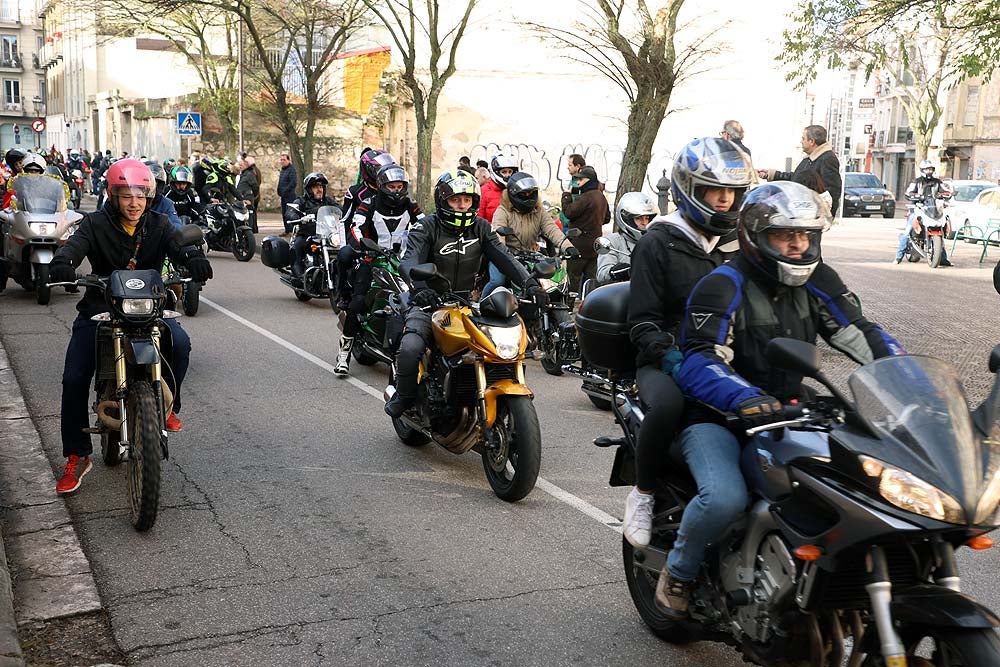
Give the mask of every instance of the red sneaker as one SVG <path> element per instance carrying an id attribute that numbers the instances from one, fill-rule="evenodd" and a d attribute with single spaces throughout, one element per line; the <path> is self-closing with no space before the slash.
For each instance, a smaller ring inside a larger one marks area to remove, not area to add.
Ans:
<path id="1" fill-rule="evenodd" d="M 183 428 L 183 424 L 173 411 L 171 411 L 168 416 L 165 422 L 165 429 L 169 432 L 180 432 Z"/>
<path id="2" fill-rule="evenodd" d="M 92 464 L 89 457 L 80 457 L 76 455 L 70 455 L 67 459 L 62 477 L 58 481 L 56 487 L 57 494 L 68 494 L 74 492 L 80 487 L 82 479 L 92 468 Z"/>

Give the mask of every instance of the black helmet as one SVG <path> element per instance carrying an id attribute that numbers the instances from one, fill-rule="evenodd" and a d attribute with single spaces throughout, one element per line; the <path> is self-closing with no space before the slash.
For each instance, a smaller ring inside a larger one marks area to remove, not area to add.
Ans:
<path id="1" fill-rule="evenodd" d="M 515 172 L 518 168 L 517 161 L 512 157 L 502 153 L 498 153 L 491 158 L 489 169 L 491 179 L 502 189 L 507 187 L 508 178 L 504 178 L 499 172 L 503 169 L 511 169 Z"/>
<path id="2" fill-rule="evenodd" d="M 712 137 L 693 140 L 682 148 L 676 156 L 671 179 L 671 193 L 678 210 L 690 224 L 712 236 L 723 236 L 736 227 L 738 207 L 752 180 L 750 163 L 745 153 L 729 141 Z M 735 200 L 729 211 L 717 212 L 703 200 L 706 188 L 733 188 L 736 192 Z"/>
<path id="3" fill-rule="evenodd" d="M 408 177 L 403 167 L 395 164 L 383 166 L 379 171 L 376 180 L 378 191 L 378 195 L 385 204 L 394 207 L 398 205 L 408 194 Z M 403 182 L 403 188 L 398 191 L 392 191 L 387 188 L 387 184 L 396 182 Z"/>
<path id="4" fill-rule="evenodd" d="M 361 155 L 359 167 L 362 181 L 369 187 L 374 190 L 378 188 L 377 179 L 378 173 L 381 168 L 396 163 L 392 155 L 387 152 L 378 149 L 370 148 L 366 148 Z"/>
<path id="5" fill-rule="evenodd" d="M 615 220 L 618 232 L 627 236 L 637 242 L 645 232 L 644 228 L 639 230 L 635 222 L 635 218 L 641 216 L 647 216 L 651 219 L 659 214 L 658 208 L 648 194 L 640 192 L 628 192 L 621 197 L 615 209 Z"/>
<path id="6" fill-rule="evenodd" d="M 828 205 L 811 189 L 792 181 L 781 181 L 763 185 L 751 191 L 745 198 L 739 212 L 738 224 L 740 247 L 744 256 L 774 282 L 795 287 L 805 284 L 821 259 L 821 236 L 832 224 L 832 216 Z M 797 257 L 789 257 L 774 242 L 789 243 L 796 239 L 802 246 Z"/>
<path id="7" fill-rule="evenodd" d="M 167 184 L 167 176 L 166 172 L 160 163 L 155 160 L 147 160 L 142 161 L 150 170 L 156 182 L 156 193 L 161 194 L 165 191 Z"/>
<path id="8" fill-rule="evenodd" d="M 323 186 L 324 190 L 324 197 L 326 187 L 328 184 L 328 180 L 322 172 L 310 172 L 305 178 L 303 182 L 304 194 L 309 197 L 312 197 L 311 191 L 311 187 L 318 184 Z"/>
<path id="9" fill-rule="evenodd" d="M 464 171 L 442 173 L 434 186 L 434 200 L 438 219 L 450 226 L 460 229 L 472 225 L 476 218 L 478 209 L 480 205 L 480 195 L 478 183 L 474 177 Z M 462 212 L 453 210 L 447 202 L 448 198 L 457 194 L 464 194 L 472 196 L 472 205 L 469 210 Z"/>
<path id="10" fill-rule="evenodd" d="M 4 159 L 6 164 L 12 171 L 16 171 L 18 167 L 16 166 L 26 157 L 26 152 L 17 148 L 12 148 L 6 152 Z"/>
<path id="11" fill-rule="evenodd" d="M 539 188 L 536 179 L 528 173 L 519 171 L 512 174 L 507 182 L 508 193 L 511 203 L 515 210 L 524 213 L 530 212 L 536 208 L 538 203 L 538 192 Z"/>

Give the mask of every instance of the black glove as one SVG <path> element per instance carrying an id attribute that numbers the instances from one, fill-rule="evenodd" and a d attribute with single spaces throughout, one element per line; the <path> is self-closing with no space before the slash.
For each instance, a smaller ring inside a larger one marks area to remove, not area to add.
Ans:
<path id="1" fill-rule="evenodd" d="M 569 246 L 563 253 L 565 257 L 570 258 L 576 258 L 580 257 L 580 253 L 578 249 L 573 246 Z"/>
<path id="2" fill-rule="evenodd" d="M 419 307 L 433 307 L 437 305 L 438 301 L 438 295 L 433 289 L 427 288 L 423 288 L 412 295 L 411 299 L 412 303 Z"/>
<path id="3" fill-rule="evenodd" d="M 49 265 L 49 282 L 55 283 L 64 282 L 73 282 L 77 279 L 74 267 L 69 262 L 63 261 L 62 262 L 54 261 Z"/>
<path id="4" fill-rule="evenodd" d="M 737 408 L 737 414 L 750 428 L 768 424 L 783 419 L 781 412 L 782 404 L 775 397 L 768 395 L 763 395 L 744 400 Z"/>
<path id="5" fill-rule="evenodd" d="M 209 260 L 203 256 L 196 256 L 188 259 L 187 266 L 189 272 L 192 280 L 196 282 L 205 282 L 213 277 L 213 271 Z"/>
<path id="6" fill-rule="evenodd" d="M 543 308 L 548 305 L 549 299 L 547 292 L 541 286 L 535 278 L 529 278 L 524 282 L 523 287 L 527 296 L 531 298 L 537 308 Z"/>
<path id="7" fill-rule="evenodd" d="M 609 272 L 612 277 L 617 280 L 625 280 L 629 279 L 630 267 L 629 263 L 619 262 L 612 266 Z"/>

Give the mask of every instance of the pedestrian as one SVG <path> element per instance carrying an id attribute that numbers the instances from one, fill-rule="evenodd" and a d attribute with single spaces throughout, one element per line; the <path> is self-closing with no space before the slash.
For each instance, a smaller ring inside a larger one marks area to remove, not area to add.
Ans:
<path id="1" fill-rule="evenodd" d="M 749 156 L 751 156 L 751 151 L 743 144 L 744 130 L 740 122 L 735 120 L 726 120 L 723 129 L 719 135 L 724 139 L 728 140 Z"/>
<path id="2" fill-rule="evenodd" d="M 568 219 L 568 228 L 579 228 L 582 234 L 570 240 L 580 253 L 579 257 L 567 260 L 570 290 L 579 291 L 584 278 L 596 279 L 597 255 L 594 248 L 594 243 L 602 234 L 602 226 L 611 220 L 610 210 L 607 200 L 602 192 L 595 168 L 588 166 L 584 166 L 578 170 L 574 177 L 578 185 L 562 195 L 562 213 Z"/>
<path id="3" fill-rule="evenodd" d="M 276 190 L 281 202 L 281 211 L 283 216 L 287 205 L 295 200 L 296 196 L 297 179 L 297 172 L 292 164 L 288 153 L 282 153 L 279 158 L 280 171 Z M 286 222 L 286 233 L 291 231 Z"/>
<path id="4" fill-rule="evenodd" d="M 581 169 L 586 166 L 585 158 L 579 154 L 572 154 L 568 157 L 567 170 L 570 176 L 570 181 L 566 191 L 571 192 L 579 186 L 577 176 Z M 559 223 L 562 228 L 566 230 L 569 220 L 561 210 L 559 216 Z M 575 195 L 570 198 L 575 201 Z"/>
<path id="5" fill-rule="evenodd" d="M 263 183 L 262 178 L 262 174 L 259 168 L 256 164 L 254 156 L 247 155 L 246 161 L 249 166 L 250 170 L 252 170 L 257 183 L 257 186 L 253 203 L 255 211 L 259 209 L 260 202 L 261 200 L 260 187 Z"/>
<path id="6" fill-rule="evenodd" d="M 238 173 L 235 186 L 238 198 L 247 206 L 249 215 L 249 220 L 252 232 L 257 233 L 258 231 L 256 211 L 254 207 L 254 200 L 259 197 L 259 183 L 253 170 L 247 160 L 244 153 L 242 157 L 237 161 L 236 166 Z"/>
<path id="7" fill-rule="evenodd" d="M 478 160 L 476 164 L 477 169 L 478 168 L 484 168 L 488 169 L 489 165 L 487 161 L 483 160 Z"/>
<path id="8" fill-rule="evenodd" d="M 794 176 L 804 171 L 816 171 L 832 199 L 831 213 L 834 217 L 838 213 L 843 186 L 838 158 L 827 140 L 827 130 L 821 125 L 811 125 L 804 128 L 801 139 L 801 147 L 806 156 L 799 164 L 793 172 L 784 172 L 771 169 L 764 169 L 758 170 L 759 176 L 769 181 L 794 180 Z"/>
<path id="9" fill-rule="evenodd" d="M 486 181 L 490 180 L 490 176 L 489 169 L 485 167 L 477 167 L 475 171 L 474 175 L 481 189 Z"/>

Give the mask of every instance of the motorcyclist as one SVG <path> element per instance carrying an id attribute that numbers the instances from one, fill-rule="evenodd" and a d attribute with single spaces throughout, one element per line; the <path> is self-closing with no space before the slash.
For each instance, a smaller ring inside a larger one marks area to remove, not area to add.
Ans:
<path id="1" fill-rule="evenodd" d="M 11 178 L 17 175 L 21 170 L 21 164 L 26 155 L 26 152 L 17 148 L 11 148 L 5 154 L 4 161 L 10 173 Z"/>
<path id="2" fill-rule="evenodd" d="M 65 164 L 66 172 L 70 173 L 74 170 L 79 170 L 85 173 L 90 171 L 83 159 L 79 151 L 74 149 L 75 150 L 70 151 L 68 159 Z"/>
<path id="3" fill-rule="evenodd" d="M 475 178 L 464 171 L 442 173 L 434 187 L 435 212 L 411 227 L 400 269 L 403 277 L 409 280 L 409 269 L 424 263 L 434 263 L 442 275 L 449 280 L 453 291 L 460 293 L 470 291 L 473 287 L 484 257 L 501 267 L 504 274 L 523 287 L 539 305 L 544 305 L 548 297 L 535 278 L 530 277 L 525 268 L 510 255 L 487 221 L 475 215 L 480 203 L 479 188 Z M 396 359 L 396 393 L 385 405 L 385 411 L 391 418 L 398 418 L 415 403 L 417 395 L 417 376 L 419 359 L 432 342 L 430 313 L 438 301 L 437 293 L 421 281 L 411 280 L 412 294 Z"/>
<path id="4" fill-rule="evenodd" d="M 41 174 L 46 172 L 46 162 L 40 155 L 33 153 L 27 153 L 19 163 L 19 173 L 26 173 Z M 1 208 L 6 209 L 10 207 L 13 195 L 13 190 L 8 188 L 3 195 Z M 6 233 L 7 223 L 3 223 L 3 232 Z M 0 235 L 0 241 L 2 241 L 2 235 Z M 0 243 L 1 248 L 3 243 Z"/>
<path id="5" fill-rule="evenodd" d="M 199 191 L 202 200 L 208 203 L 214 199 L 220 202 L 232 203 L 239 200 L 234 183 L 234 176 L 232 168 L 232 162 L 227 158 L 214 159 L 206 156 L 200 160 L 205 179 L 202 187 Z M 214 198 L 209 196 L 210 191 L 215 191 L 218 195 Z"/>
<path id="6" fill-rule="evenodd" d="M 352 242 L 360 248 L 360 239 L 367 238 L 377 242 L 380 247 L 389 250 L 405 247 L 408 232 L 412 225 L 425 217 L 419 206 L 408 197 L 408 176 L 400 165 L 392 164 L 381 167 L 376 178 L 377 194 L 369 204 L 360 203 L 349 226 Z M 361 326 L 359 317 L 363 314 L 365 296 L 371 284 L 372 276 L 370 262 L 365 258 L 358 262 L 352 251 L 351 261 L 358 263 L 352 279 L 353 293 L 348 306 L 342 335 L 339 342 L 339 353 L 334 373 L 345 377 L 349 372 L 351 353 L 355 338 Z"/>
<path id="7" fill-rule="evenodd" d="M 633 248 L 629 270 L 631 279 L 629 314 L 630 339 L 638 350 L 636 378 L 640 396 L 647 408 L 636 446 L 636 486 L 627 497 L 623 529 L 624 537 L 635 546 L 646 546 L 650 540 L 654 492 L 660 467 L 665 459 L 664 449 L 678 429 L 684 409 L 684 399 L 675 379 L 676 368 L 682 357 L 679 341 L 687 300 L 698 281 L 723 263 L 718 246 L 720 240 L 735 228 L 738 208 L 752 181 L 752 166 L 744 153 L 728 140 L 710 137 L 693 140 L 679 151 L 672 170 L 671 191 L 677 210 L 668 215 L 655 217 Z M 636 211 L 650 210 L 636 205 Z"/>
<path id="8" fill-rule="evenodd" d="M 193 175 L 190 169 L 185 166 L 176 166 L 170 171 L 169 187 L 164 194 L 174 205 L 178 216 L 186 216 L 193 221 L 197 220 L 204 208 L 197 192 L 193 186 Z"/>
<path id="9" fill-rule="evenodd" d="M 322 172 L 312 172 L 306 176 L 303 182 L 303 194 L 291 204 L 285 207 L 286 222 L 292 223 L 308 215 L 313 215 L 323 206 L 336 206 L 334 200 L 326 195 L 328 180 Z M 314 235 L 316 231 L 315 219 L 297 225 L 296 234 L 291 243 L 291 270 L 294 280 L 301 282 L 304 271 L 305 247 L 310 236 Z"/>
<path id="10" fill-rule="evenodd" d="M 483 183 L 478 215 L 491 223 L 496 209 L 500 206 L 502 193 L 507 188 L 507 181 L 517 169 L 517 161 L 511 156 L 502 153 L 498 153 L 491 158 L 489 165 L 490 180 Z"/>
<path id="11" fill-rule="evenodd" d="M 947 187 L 942 180 L 935 177 L 935 166 L 930 160 L 924 159 L 919 166 L 919 174 L 909 186 L 904 195 L 910 201 L 921 202 L 928 198 L 938 199 L 940 197 L 950 194 Z M 926 241 L 926 227 L 917 219 L 918 213 L 915 207 L 907 219 L 906 229 L 900 236 L 895 259 L 896 264 L 901 263 L 908 249 L 912 238 L 923 236 Z M 942 255 L 940 266 L 952 266 L 947 256 L 946 250 L 942 247 Z"/>
<path id="12" fill-rule="evenodd" d="M 684 393 L 715 410 L 693 408 L 687 415 L 693 423 L 680 434 L 681 451 L 700 492 L 685 508 L 676 539 L 657 586 L 656 603 L 661 612 L 675 619 L 686 616 L 691 587 L 708 546 L 745 508 L 748 498 L 740 467 L 740 439 L 720 423 L 717 411 L 739 415 L 744 427 L 761 425 L 782 419 L 782 403 L 810 397 L 800 374 L 771 366 L 764 355 L 767 343 L 777 335 L 814 343 L 818 334 L 831 346 L 861 364 L 887 356 L 906 354 L 901 345 L 881 328 L 863 317 L 859 301 L 830 266 L 821 261 L 821 237 L 834 220 L 829 208 L 812 190 L 793 182 L 774 182 L 756 188 L 745 197 L 739 216 L 741 254 L 700 281 L 689 298 L 682 330 L 684 358 L 676 377 Z"/>
<path id="13" fill-rule="evenodd" d="M 539 188 L 536 179 L 526 172 L 515 172 L 509 177 L 506 189 L 502 192 L 500 204 L 493 216 L 492 227 L 495 231 L 503 227 L 509 227 L 515 234 L 502 238 L 509 250 L 533 250 L 537 248 L 537 240 L 542 236 L 556 248 L 572 257 L 580 254 L 544 209 L 539 199 Z M 489 281 L 482 291 L 482 297 L 488 296 L 496 287 L 506 284 L 506 277 L 494 263 L 489 264 Z"/>
<path id="14" fill-rule="evenodd" d="M 623 195 L 616 206 L 615 213 L 616 231 L 607 237 L 611 245 L 610 252 L 598 255 L 596 277 L 600 285 L 629 279 L 631 257 L 636 245 L 645 232 L 649 223 L 660 213 L 651 196 L 641 192 L 630 192 Z"/>
<path id="15" fill-rule="evenodd" d="M 167 175 L 161 164 L 155 160 L 145 160 L 144 164 L 149 168 L 155 179 L 155 195 L 151 207 L 152 211 L 165 215 L 175 227 L 180 228 L 183 224 L 175 208 L 173 201 L 165 196 L 167 189 Z"/>
<path id="16" fill-rule="evenodd" d="M 211 265 L 200 250 L 193 246 L 179 247 L 173 237 L 175 229 L 166 218 L 149 209 L 155 193 L 155 180 L 150 170 L 137 159 L 119 160 L 108 171 L 109 190 L 107 204 L 98 211 L 85 215 L 77 229 L 57 252 L 50 266 L 50 280 L 55 283 L 75 280 L 75 269 L 86 258 L 94 274 L 104 277 L 119 269 L 151 269 L 159 271 L 167 256 L 176 264 L 187 266 L 194 280 L 202 282 L 212 278 Z M 57 493 L 64 494 L 77 490 L 84 475 L 90 470 L 92 446 L 90 435 L 83 430 L 89 426 L 89 393 L 96 362 L 96 339 L 98 323 L 91 317 L 108 310 L 100 289 L 89 287 L 76 307 L 79 313 L 73 324 L 62 380 L 61 429 L 64 455 L 67 459 L 62 476 L 56 486 Z M 183 426 L 176 414 L 181 410 L 181 386 L 188 364 L 191 340 L 175 319 L 165 319 L 170 332 L 172 354 L 171 373 L 164 373 L 174 396 L 174 408 L 166 419 L 166 430 L 179 431 Z"/>

